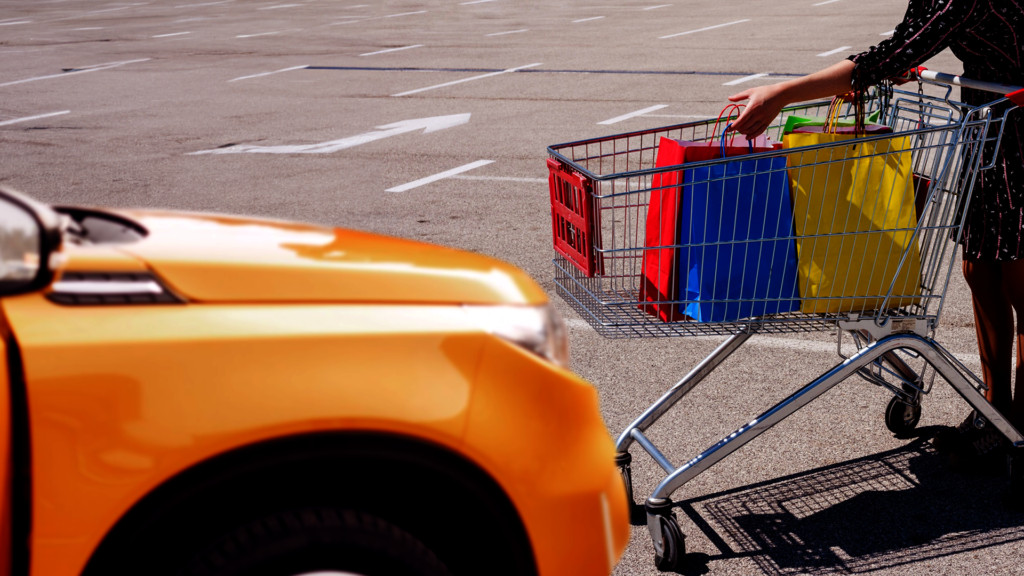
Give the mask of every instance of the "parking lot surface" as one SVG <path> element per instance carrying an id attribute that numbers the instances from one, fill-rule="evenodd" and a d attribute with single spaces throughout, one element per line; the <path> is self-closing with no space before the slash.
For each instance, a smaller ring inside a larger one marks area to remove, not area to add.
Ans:
<path id="1" fill-rule="evenodd" d="M 881 41 L 902 17 L 904 3 L 884 0 L 662 1 L 404 0 L 192 0 L 107 2 L 96 0 L 1 0 L 0 5 L 0 181 L 50 203 L 175 209 L 255 215 L 361 229 L 442 244 L 495 256 L 524 268 L 547 289 L 570 323 L 574 369 L 597 386 L 610 433 L 615 435 L 722 340 L 712 337 L 612 340 L 599 336 L 554 294 L 545 147 L 552 144 L 714 117 L 730 95 L 747 87 L 808 73 Z M 894 438 L 882 422 L 888 391 L 851 379 L 749 444 L 675 494 L 688 552 L 686 574 L 905 574 L 1020 573 L 1024 517 L 1001 508 L 1004 478 L 963 476 L 947 471 L 925 438 L 938 426 L 960 422 L 967 406 L 940 380 L 925 400 L 919 438 Z M 684 462 L 837 363 L 835 334 L 755 336 L 649 433 L 672 461 Z M 974 371 L 978 364 L 968 290 L 956 268 L 937 338 Z M 616 575 L 656 575 L 650 537 L 638 526 Z M 638 499 L 647 496 L 661 478 L 661 469 L 640 453 L 632 464 Z M 932 70 L 960 72 L 957 62 L 947 51 L 926 64 Z M 573 518 L 566 518 L 566 538 L 572 538 Z"/>

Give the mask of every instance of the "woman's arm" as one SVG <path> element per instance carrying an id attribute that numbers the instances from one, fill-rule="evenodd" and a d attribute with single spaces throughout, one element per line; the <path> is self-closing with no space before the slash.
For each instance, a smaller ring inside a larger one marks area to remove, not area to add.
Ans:
<path id="1" fill-rule="evenodd" d="M 800 78 L 768 86 L 754 88 L 731 96 L 729 100 L 734 102 L 747 101 L 746 108 L 733 125 L 733 129 L 751 139 L 763 133 L 784 107 L 792 103 L 843 94 L 854 89 L 864 89 L 882 79 L 900 74 L 920 64 L 947 47 L 962 26 L 968 26 L 986 14 L 979 0 L 910 0 L 903 21 L 897 25 L 892 36 L 868 50 L 816 73 Z M 858 86 L 851 86 L 856 67 Z"/>
<path id="2" fill-rule="evenodd" d="M 791 103 L 844 94 L 851 91 L 852 72 L 855 66 L 852 61 L 843 60 L 827 68 L 803 77 L 771 85 L 749 89 L 729 97 L 730 102 L 748 101 L 739 118 L 732 124 L 732 129 L 751 139 L 763 133 L 783 108 Z"/>

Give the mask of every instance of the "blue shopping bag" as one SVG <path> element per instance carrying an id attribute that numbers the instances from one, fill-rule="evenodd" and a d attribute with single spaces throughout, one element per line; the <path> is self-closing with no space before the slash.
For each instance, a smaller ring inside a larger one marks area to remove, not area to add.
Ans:
<path id="1" fill-rule="evenodd" d="M 793 215 L 785 156 L 744 160 L 743 155 L 755 149 L 726 147 L 723 136 L 721 144 L 687 148 L 687 162 L 741 155 L 735 160 L 718 162 L 706 166 L 684 169 L 679 228 L 680 242 L 678 265 L 680 312 L 699 322 L 725 322 L 798 310 L 797 265 L 793 228 Z"/>

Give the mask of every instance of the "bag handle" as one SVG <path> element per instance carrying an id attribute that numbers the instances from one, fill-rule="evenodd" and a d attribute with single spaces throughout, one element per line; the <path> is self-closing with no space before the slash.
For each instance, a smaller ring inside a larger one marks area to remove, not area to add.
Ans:
<path id="1" fill-rule="evenodd" d="M 725 106 L 720 112 L 713 129 L 713 134 L 719 134 L 718 127 L 725 117 L 726 125 L 719 138 L 721 147 L 722 158 L 726 157 L 726 135 L 730 130 L 732 124 L 730 120 L 734 112 L 738 116 L 742 113 L 743 105 L 733 103 Z M 747 140 L 750 153 L 753 153 L 753 141 Z M 734 135 L 731 140 L 734 142 L 736 136 Z"/>
<path id="2" fill-rule="evenodd" d="M 823 132 L 831 134 L 835 134 L 838 130 L 840 108 L 844 102 L 852 101 L 854 106 L 854 130 L 855 136 L 861 136 L 866 135 L 865 113 L 863 93 L 860 91 L 853 91 L 842 95 L 835 96 L 830 103 L 828 110 L 825 124 L 823 128 Z"/>
<path id="3" fill-rule="evenodd" d="M 733 123 L 728 123 L 722 133 L 720 138 L 721 154 L 724 159 L 726 156 L 726 142 L 725 138 L 731 127 Z M 747 140 L 748 148 L 750 154 L 754 153 L 754 148 L 752 140 Z"/>

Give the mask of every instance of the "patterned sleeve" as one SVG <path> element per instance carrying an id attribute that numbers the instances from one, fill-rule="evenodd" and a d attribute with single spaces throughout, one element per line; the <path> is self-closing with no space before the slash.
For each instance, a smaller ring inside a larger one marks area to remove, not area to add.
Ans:
<path id="1" fill-rule="evenodd" d="M 883 79 L 900 75 L 927 60 L 949 46 L 958 27 L 962 25 L 976 0 L 910 0 L 904 19 L 896 28 L 892 36 L 866 51 L 849 57 L 855 64 L 852 83 L 855 90 L 863 90 L 872 85 L 878 84 Z"/>

